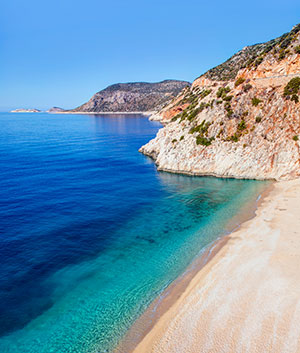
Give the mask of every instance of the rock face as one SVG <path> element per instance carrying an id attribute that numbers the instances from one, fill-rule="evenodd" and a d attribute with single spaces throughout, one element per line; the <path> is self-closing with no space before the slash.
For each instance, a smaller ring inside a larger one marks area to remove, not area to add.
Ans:
<path id="1" fill-rule="evenodd" d="M 86 103 L 72 110 L 76 112 L 138 112 L 153 111 L 161 109 L 166 104 L 170 102 L 185 86 L 189 86 L 191 83 L 184 81 L 170 80 L 166 80 L 161 82 L 155 83 L 138 82 L 134 83 L 121 83 L 112 85 L 97 93 Z"/>
<path id="2" fill-rule="evenodd" d="M 11 112 L 16 113 L 30 113 L 37 112 L 41 112 L 40 110 L 36 109 L 32 108 L 34 109 L 27 109 L 19 108 L 21 109 L 16 109 L 11 111 Z"/>
<path id="3" fill-rule="evenodd" d="M 276 39 L 266 43 L 244 48 L 226 62 L 202 75 L 194 81 L 191 87 L 186 88 L 166 107 L 154 116 L 165 125 L 158 133 L 156 137 L 140 149 L 141 152 L 154 158 L 159 170 L 197 175 L 210 175 L 226 177 L 282 180 L 300 177 L 300 145 L 298 138 L 300 131 L 300 25 L 297 25 L 288 33 Z"/>

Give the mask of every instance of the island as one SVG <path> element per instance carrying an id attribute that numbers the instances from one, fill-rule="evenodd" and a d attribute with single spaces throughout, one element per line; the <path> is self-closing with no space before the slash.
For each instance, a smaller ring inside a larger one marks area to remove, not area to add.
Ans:
<path id="1" fill-rule="evenodd" d="M 27 109 L 21 108 L 19 109 L 11 110 L 11 113 L 38 113 L 42 111 L 34 108 L 32 109 Z"/>

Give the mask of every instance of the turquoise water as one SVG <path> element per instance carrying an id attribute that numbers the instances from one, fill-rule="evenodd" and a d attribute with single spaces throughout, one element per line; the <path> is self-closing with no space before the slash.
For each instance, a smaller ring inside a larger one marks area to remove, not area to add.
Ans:
<path id="1" fill-rule="evenodd" d="M 227 223 L 248 202 L 254 202 L 267 183 L 257 181 L 192 177 L 158 172 L 151 160 L 137 152 L 139 147 L 153 137 L 160 126 L 140 116 L 100 116 L 29 114 L 0 114 L 0 176 L 0 229 L 1 233 L 0 248 L 1 255 L 0 274 L 0 352 L 81 352 L 111 352 L 135 320 L 159 293 L 178 277 L 206 246 L 228 231 Z"/>

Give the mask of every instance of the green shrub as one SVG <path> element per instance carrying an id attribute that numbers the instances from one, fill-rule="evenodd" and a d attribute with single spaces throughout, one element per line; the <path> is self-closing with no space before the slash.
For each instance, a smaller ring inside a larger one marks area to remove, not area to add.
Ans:
<path id="1" fill-rule="evenodd" d="M 295 102 L 296 103 L 300 102 L 299 101 L 299 99 L 298 95 L 294 94 L 293 94 L 291 98 L 291 100 Z"/>
<path id="2" fill-rule="evenodd" d="M 201 136 L 197 136 L 196 140 L 196 144 L 199 145 L 199 144 L 202 145 L 207 146 L 211 145 L 213 138 L 206 138 Z"/>
<path id="3" fill-rule="evenodd" d="M 245 120 L 243 120 L 238 124 L 237 128 L 240 132 L 241 131 L 245 130 L 247 126 L 246 127 L 246 123 Z"/>
<path id="4" fill-rule="evenodd" d="M 171 123 L 172 122 L 176 121 L 180 116 L 181 118 L 181 113 L 176 115 L 171 119 Z"/>
<path id="5" fill-rule="evenodd" d="M 278 58 L 280 60 L 284 59 L 286 55 L 286 51 L 285 50 L 281 50 L 279 55 Z"/>
<path id="6" fill-rule="evenodd" d="M 184 138 L 183 134 L 180 138 L 180 140 L 181 142 Z"/>
<path id="7" fill-rule="evenodd" d="M 220 138 L 221 134 L 223 134 L 223 129 L 220 129 L 216 137 L 219 138 Z"/>
<path id="8" fill-rule="evenodd" d="M 234 113 L 232 109 L 228 109 L 227 112 L 227 117 L 230 118 L 233 114 Z"/>
<path id="9" fill-rule="evenodd" d="M 190 129 L 189 132 L 191 134 L 196 133 L 194 132 L 199 132 L 200 126 L 198 125 L 199 126 L 195 126 Z"/>
<path id="10" fill-rule="evenodd" d="M 212 91 L 212 89 L 207 89 L 209 90 L 205 90 L 200 93 L 200 95 L 201 99 L 202 99 L 209 95 Z"/>
<path id="11" fill-rule="evenodd" d="M 200 125 L 193 127 L 190 129 L 189 133 L 194 134 L 192 133 L 199 132 L 202 136 L 207 133 L 208 129 L 211 124 L 212 123 L 207 122 L 204 120 L 203 120 Z"/>
<path id="12" fill-rule="evenodd" d="M 294 50 L 296 54 L 300 54 L 300 45 L 299 45 L 295 47 Z"/>
<path id="13" fill-rule="evenodd" d="M 223 99 L 225 101 L 232 101 L 230 100 L 234 97 L 231 95 L 227 96 L 224 96 Z"/>
<path id="14" fill-rule="evenodd" d="M 255 118 L 255 122 L 258 123 L 260 123 L 262 121 L 262 117 L 258 116 Z"/>
<path id="15" fill-rule="evenodd" d="M 241 77 L 239 77 L 235 82 L 235 87 L 236 87 L 245 82 L 245 79 Z"/>
<path id="16" fill-rule="evenodd" d="M 249 84 L 244 85 L 243 88 L 244 92 L 248 92 L 252 87 L 252 85 L 248 83 Z"/>
<path id="17" fill-rule="evenodd" d="M 230 140 L 234 142 L 238 142 L 239 138 L 237 134 L 236 133 L 230 137 Z"/>
<path id="18" fill-rule="evenodd" d="M 230 102 L 226 102 L 224 105 L 224 107 L 227 111 L 228 110 L 231 108 L 231 103 Z"/>
<path id="19" fill-rule="evenodd" d="M 260 58 L 257 58 L 254 64 L 256 67 L 259 66 L 262 62 L 263 61 L 263 57 L 258 57 Z"/>
<path id="20" fill-rule="evenodd" d="M 252 65 L 254 61 L 253 57 L 252 59 L 249 59 L 246 64 L 246 67 L 250 68 Z"/>
<path id="21" fill-rule="evenodd" d="M 216 94 L 217 98 L 225 97 L 228 92 L 230 92 L 230 89 L 227 85 L 227 87 L 219 87 L 219 88 Z"/>
<path id="22" fill-rule="evenodd" d="M 197 145 L 201 144 L 202 145 L 207 146 L 211 144 L 212 140 L 214 140 L 214 138 L 212 137 L 208 138 L 206 137 L 208 133 L 208 129 L 211 124 L 212 123 L 207 122 L 204 120 L 203 120 L 200 125 L 193 127 L 190 129 L 189 133 L 193 134 L 193 133 L 197 132 L 199 133 L 197 137 L 196 136 L 196 141 Z"/>
<path id="23" fill-rule="evenodd" d="M 192 111 L 194 108 L 195 110 L 195 108 L 198 104 L 198 100 L 194 100 L 196 101 L 193 101 L 192 105 L 191 103 L 190 106 L 187 108 Z"/>
<path id="24" fill-rule="evenodd" d="M 172 118 L 171 121 L 172 122 L 176 121 L 179 117 L 181 122 L 182 121 L 187 118 L 189 109 L 190 109 L 190 106 L 188 106 L 185 110 L 179 113 Z"/>
<path id="25" fill-rule="evenodd" d="M 198 96 L 193 94 L 193 92 L 187 99 L 188 102 L 193 103 L 198 100 Z"/>
<path id="26" fill-rule="evenodd" d="M 177 139 L 173 139 L 172 142 L 173 143 L 177 142 Z"/>
<path id="27" fill-rule="evenodd" d="M 255 106 L 259 106 L 257 105 L 263 101 L 261 100 L 256 97 L 252 98 L 252 105 Z"/>
<path id="28" fill-rule="evenodd" d="M 223 87 L 219 87 L 217 93 L 216 94 L 217 98 L 220 98 L 222 95 L 223 91 Z"/>
<path id="29" fill-rule="evenodd" d="M 186 118 L 188 114 L 187 110 L 189 109 L 189 107 L 185 109 L 182 113 L 182 117 L 185 118 Z"/>
<path id="30" fill-rule="evenodd" d="M 292 79 L 291 79 L 285 87 L 284 90 L 284 97 L 290 96 L 291 95 L 298 94 L 298 93 L 300 86 L 300 77 L 296 77 Z"/>
<path id="31" fill-rule="evenodd" d="M 187 119 L 190 121 L 194 119 L 201 110 L 199 109 L 201 108 L 197 108 L 193 110 L 187 115 Z"/>
<path id="32" fill-rule="evenodd" d="M 296 141 L 298 141 L 299 137 L 298 139 L 298 135 L 294 135 L 296 136 L 293 136 L 293 140 Z"/>
<path id="33" fill-rule="evenodd" d="M 287 34 L 282 36 L 280 47 L 280 48 L 285 49 L 290 45 L 292 37 L 291 39 L 291 37 L 289 33 Z"/>

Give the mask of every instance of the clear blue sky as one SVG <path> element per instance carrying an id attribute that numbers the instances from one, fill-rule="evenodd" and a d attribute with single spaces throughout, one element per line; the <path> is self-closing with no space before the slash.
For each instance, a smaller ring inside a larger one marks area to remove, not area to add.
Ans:
<path id="1" fill-rule="evenodd" d="M 91 95 L 111 84 L 119 82 L 148 81 L 152 82 L 171 78 L 191 81 L 208 69 L 222 62 L 244 46 L 272 39 L 290 30 L 293 25 L 300 22 L 300 0 L 209 1 L 191 0 L 182 1 L 172 0 L 113 0 L 2 0 L 0 10 L 0 110 L 6 110 L 17 107 L 34 107 L 44 109 L 55 105 L 65 108 L 71 108 L 79 105 L 89 99 Z"/>

